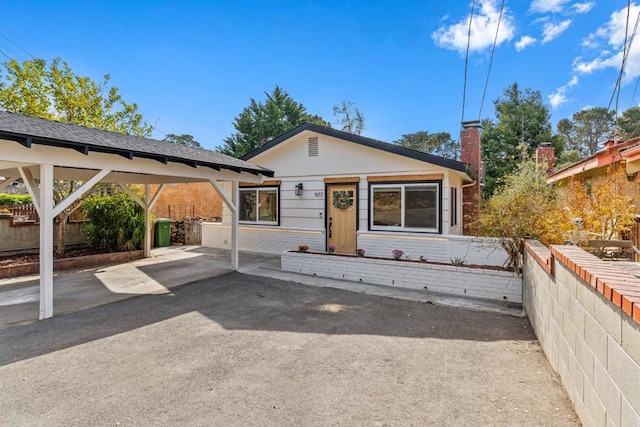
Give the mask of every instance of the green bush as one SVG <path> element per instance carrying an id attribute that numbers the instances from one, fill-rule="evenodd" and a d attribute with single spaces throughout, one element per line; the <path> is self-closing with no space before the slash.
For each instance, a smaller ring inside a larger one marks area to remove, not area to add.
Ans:
<path id="1" fill-rule="evenodd" d="M 144 236 L 144 210 L 129 196 L 125 194 L 119 194 L 114 196 L 94 197 L 85 200 L 85 210 L 90 223 L 86 227 L 88 243 L 92 248 L 111 251 L 122 251 L 140 249 Z"/>
<path id="2" fill-rule="evenodd" d="M 20 195 L 6 194 L 0 193 L 0 206 L 12 206 L 24 204 L 28 204 L 32 202 L 30 195 Z"/>

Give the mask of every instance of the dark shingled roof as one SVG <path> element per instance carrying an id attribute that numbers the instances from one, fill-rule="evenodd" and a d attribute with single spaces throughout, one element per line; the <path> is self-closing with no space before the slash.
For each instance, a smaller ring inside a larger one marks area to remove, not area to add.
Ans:
<path id="1" fill-rule="evenodd" d="M 455 160 L 447 159 L 427 153 L 405 148 L 397 145 L 326 127 L 310 123 L 305 123 L 266 143 L 260 147 L 241 157 L 244 160 L 248 160 L 264 152 L 306 130 L 315 132 L 384 151 L 458 171 L 465 173 L 473 180 L 477 180 L 477 173 L 475 169 L 472 165 Z"/>
<path id="2" fill-rule="evenodd" d="M 248 172 L 256 175 L 273 176 L 273 171 L 260 167 L 239 159 L 233 158 L 217 152 L 162 141 L 84 127 L 35 117 L 0 111 L 0 139 L 13 140 L 29 148 L 33 144 L 39 144 L 73 149 L 83 153 L 96 152 L 115 154 L 131 159 L 135 157 L 153 159 L 163 163 L 172 162 L 185 164 L 193 167 L 203 166 L 218 170 L 224 169 L 239 172 Z"/>

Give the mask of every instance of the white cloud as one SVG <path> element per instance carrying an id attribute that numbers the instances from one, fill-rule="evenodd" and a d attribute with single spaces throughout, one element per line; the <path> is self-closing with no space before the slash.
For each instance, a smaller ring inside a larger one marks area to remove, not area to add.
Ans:
<path id="1" fill-rule="evenodd" d="M 577 76 L 574 75 L 568 83 L 562 86 L 556 90 L 556 92 L 548 96 L 551 105 L 553 109 L 557 108 L 568 101 L 566 94 L 567 90 L 572 87 L 578 84 L 579 80 Z"/>
<path id="2" fill-rule="evenodd" d="M 582 41 L 582 45 L 593 50 L 593 56 L 590 60 L 579 57 L 574 60 L 574 71 L 579 73 L 588 74 L 607 68 L 619 69 L 622 63 L 625 37 L 625 28 L 627 24 L 627 8 L 625 7 L 611 14 L 609 21 L 602 27 L 598 29 Z M 636 37 L 629 51 L 625 71 L 624 81 L 627 82 L 640 73 L 640 37 Z M 629 13 L 629 17 L 636 17 L 640 11 L 640 7 L 633 2 Z M 636 19 L 629 19 L 628 35 L 632 34 Z"/>
<path id="3" fill-rule="evenodd" d="M 563 10 L 564 4 L 570 0 L 533 0 L 529 9 L 533 12 L 543 13 L 554 12 L 560 12 Z"/>
<path id="4" fill-rule="evenodd" d="M 519 52 L 523 50 L 527 47 L 536 43 L 537 39 L 533 37 L 525 35 L 520 38 L 515 44 L 515 49 Z"/>
<path id="5" fill-rule="evenodd" d="M 573 20 L 568 19 L 556 24 L 552 23 L 548 23 L 544 24 L 543 29 L 543 35 L 542 44 L 546 43 L 556 38 L 565 31 L 571 24 Z"/>
<path id="6" fill-rule="evenodd" d="M 496 37 L 496 30 L 499 18 L 499 10 L 496 5 L 496 0 L 479 0 L 479 10 L 474 14 L 471 27 L 471 39 L 469 47 L 470 51 L 481 51 L 492 46 Z M 432 38 L 439 47 L 458 51 L 462 53 L 467 49 L 469 25 L 469 15 L 457 23 L 441 27 L 432 34 Z M 496 42 L 499 45 L 513 38 L 515 30 L 513 19 L 505 7 L 500 25 Z"/>
<path id="7" fill-rule="evenodd" d="M 595 2 L 585 2 L 583 3 L 576 3 L 571 6 L 571 7 L 576 13 L 581 14 L 587 13 L 595 6 Z"/>

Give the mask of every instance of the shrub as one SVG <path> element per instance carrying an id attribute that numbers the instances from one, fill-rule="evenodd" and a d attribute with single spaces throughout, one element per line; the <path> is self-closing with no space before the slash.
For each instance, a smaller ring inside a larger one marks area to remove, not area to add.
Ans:
<path id="1" fill-rule="evenodd" d="M 308 245 L 299 245 L 298 250 L 299 252 L 304 253 L 308 251 L 309 247 Z"/>
<path id="2" fill-rule="evenodd" d="M 29 195 L 22 195 L 4 194 L 0 193 L 0 206 L 12 206 L 31 203 L 33 201 Z"/>
<path id="3" fill-rule="evenodd" d="M 392 252 L 392 255 L 395 260 L 399 260 L 404 256 L 404 252 L 403 251 L 398 249 L 394 249 Z"/>
<path id="4" fill-rule="evenodd" d="M 336 247 L 333 245 L 328 245 L 327 250 L 328 253 L 331 254 L 335 253 L 335 251 Z"/>
<path id="5" fill-rule="evenodd" d="M 134 202 L 132 198 L 124 193 L 112 196 L 96 197 L 85 200 L 86 215 L 90 222 L 86 228 L 89 245 L 96 249 L 112 251 L 120 251 L 140 249 L 144 236 L 144 210 Z"/>
<path id="6" fill-rule="evenodd" d="M 359 257 L 364 257 L 365 255 L 365 250 L 360 248 L 356 250 L 356 255 Z"/>

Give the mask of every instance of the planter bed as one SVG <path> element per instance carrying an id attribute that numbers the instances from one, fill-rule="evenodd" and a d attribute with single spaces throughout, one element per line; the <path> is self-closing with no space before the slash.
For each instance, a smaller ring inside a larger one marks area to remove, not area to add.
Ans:
<path id="1" fill-rule="evenodd" d="M 336 279 L 399 287 L 416 290 L 426 290 L 464 296 L 522 303 L 522 278 L 515 273 L 498 269 L 494 267 L 486 268 L 482 266 L 458 266 L 435 263 L 380 258 L 360 257 L 348 255 L 337 255 L 322 253 L 303 253 L 295 251 L 286 251 L 281 254 L 281 270 Z"/>
<path id="2" fill-rule="evenodd" d="M 117 252 L 97 254 L 74 257 L 55 259 L 53 265 L 54 271 L 60 271 L 78 268 L 109 264 L 114 264 L 132 261 L 143 258 L 143 250 L 137 250 L 135 251 Z M 39 272 L 39 262 L 31 262 L 22 264 L 14 264 L 6 266 L 0 266 L 0 279 L 40 273 Z"/>

